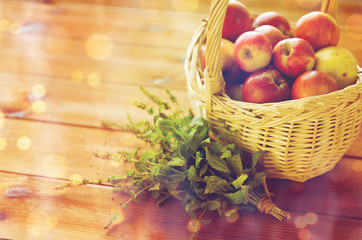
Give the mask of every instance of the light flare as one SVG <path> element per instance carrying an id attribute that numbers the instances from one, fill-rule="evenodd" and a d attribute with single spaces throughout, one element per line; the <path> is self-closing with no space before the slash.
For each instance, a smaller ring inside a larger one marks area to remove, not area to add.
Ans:
<path id="1" fill-rule="evenodd" d="M 188 231 L 191 233 L 197 232 L 200 231 L 200 230 L 202 226 L 201 227 L 201 222 L 196 219 L 190 219 L 192 220 L 188 221 L 187 226 L 186 226 Z"/>
<path id="2" fill-rule="evenodd" d="M 37 100 L 32 103 L 32 108 L 33 112 L 39 114 L 44 113 L 47 109 L 47 105 L 45 101 L 43 100 Z"/>
<path id="3" fill-rule="evenodd" d="M 71 73 L 71 77 L 72 81 L 76 82 L 80 82 L 83 81 L 84 77 L 85 77 L 83 72 L 79 70 L 76 70 Z"/>
<path id="4" fill-rule="evenodd" d="M 352 170 L 356 172 L 362 172 L 362 160 L 354 160 L 352 163 Z"/>
<path id="5" fill-rule="evenodd" d="M 304 216 L 299 216 L 295 218 L 294 223 L 297 228 L 301 228 L 301 229 L 306 227 L 308 224 Z"/>
<path id="6" fill-rule="evenodd" d="M 85 48 L 88 55 L 91 59 L 99 61 L 103 61 L 110 57 L 113 51 L 113 44 L 109 37 L 105 35 L 101 34 L 96 34 L 91 36 L 87 39 Z"/>
<path id="7" fill-rule="evenodd" d="M 37 84 L 33 86 L 32 89 L 32 94 L 35 98 L 39 99 L 43 97 L 44 95 L 45 97 L 46 91 L 46 90 L 44 86 L 45 85 L 39 84 Z"/>
<path id="8" fill-rule="evenodd" d="M 99 85 L 101 81 L 101 79 L 99 75 L 95 73 L 92 73 L 87 76 L 87 81 L 88 83 L 91 87 L 95 87 Z"/>
<path id="9" fill-rule="evenodd" d="M 83 177 L 80 175 L 75 173 L 73 174 L 69 177 L 70 182 L 71 181 L 79 181 L 79 182 L 83 181 Z"/>
<path id="10" fill-rule="evenodd" d="M 5 150 L 7 147 L 7 140 L 4 138 L 0 138 L 0 150 Z"/>
<path id="11" fill-rule="evenodd" d="M 17 35 L 21 34 L 22 30 L 22 25 L 20 23 L 14 22 L 10 24 L 9 29 L 10 33 L 15 34 L 13 35 Z"/>
<path id="12" fill-rule="evenodd" d="M 28 137 L 24 136 L 17 138 L 17 146 L 20 150 L 25 151 L 29 149 L 30 149 L 31 145 L 31 139 Z"/>
<path id="13" fill-rule="evenodd" d="M 311 232 L 308 230 L 306 229 L 302 229 L 298 232 L 298 236 L 299 240 L 307 240 L 311 239 Z"/>

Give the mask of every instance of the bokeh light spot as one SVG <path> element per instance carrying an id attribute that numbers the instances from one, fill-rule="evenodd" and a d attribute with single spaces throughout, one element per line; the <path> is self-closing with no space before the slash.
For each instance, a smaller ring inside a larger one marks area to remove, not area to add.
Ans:
<path id="1" fill-rule="evenodd" d="M 192 233 L 200 231 L 201 227 L 201 222 L 196 219 L 191 219 L 187 224 L 187 230 Z"/>
<path id="2" fill-rule="evenodd" d="M 112 209 L 112 216 L 114 217 L 113 222 L 114 224 L 118 224 L 122 223 L 125 219 L 125 215 L 124 210 L 119 208 L 120 207 L 115 207 L 113 208 Z"/>
<path id="3" fill-rule="evenodd" d="M 5 150 L 7 146 L 7 140 L 4 138 L 0 138 L 0 150 Z"/>
<path id="4" fill-rule="evenodd" d="M 45 89 L 44 85 L 40 84 L 37 84 L 33 86 L 32 89 L 32 94 L 35 98 L 39 98 L 38 99 L 43 97 L 46 93 L 46 89 Z"/>
<path id="5" fill-rule="evenodd" d="M 240 214 L 237 212 L 234 213 L 226 218 L 226 220 L 230 223 L 234 223 L 238 221 L 240 217 Z"/>
<path id="6" fill-rule="evenodd" d="M 305 219 L 306 223 L 310 225 L 312 225 L 316 223 L 317 223 L 318 219 L 318 215 L 314 213 L 310 212 L 308 212 L 307 214 L 306 212 Z"/>
<path id="7" fill-rule="evenodd" d="M 362 160 L 354 160 L 352 163 L 352 167 L 353 171 L 358 172 L 362 172 Z"/>
<path id="8" fill-rule="evenodd" d="M 84 78 L 84 73 L 82 71 L 76 70 L 75 71 L 71 73 L 71 77 L 72 81 L 77 82 L 81 82 Z"/>
<path id="9" fill-rule="evenodd" d="M 11 26 L 11 22 L 7 19 L 6 18 L 2 18 L 1 20 L 0 18 L 0 31 L 5 31 L 9 30 L 10 26 Z"/>
<path id="10" fill-rule="evenodd" d="M 9 29 L 9 30 L 12 34 L 17 35 L 21 34 L 22 30 L 22 25 L 20 23 L 14 22 L 10 24 Z"/>
<path id="11" fill-rule="evenodd" d="M 20 150 L 24 151 L 30 149 L 31 145 L 31 139 L 29 137 L 23 136 L 21 137 L 19 137 L 17 141 L 17 146 Z"/>
<path id="12" fill-rule="evenodd" d="M 92 73 L 88 75 L 87 80 L 88 84 L 93 87 L 95 87 L 99 85 L 101 81 L 101 79 L 99 75 L 95 73 Z"/>
<path id="13" fill-rule="evenodd" d="M 32 103 L 32 108 L 33 112 L 39 114 L 44 113 L 47 109 L 47 105 L 45 101 L 41 100 L 37 100 Z"/>
<path id="14" fill-rule="evenodd" d="M 79 182 L 83 181 L 83 177 L 81 175 L 77 174 L 72 174 L 69 178 L 70 181 L 79 181 Z"/>
<path id="15" fill-rule="evenodd" d="M 298 233 L 298 238 L 301 240 L 307 240 L 311 239 L 311 232 L 309 230 L 305 229 L 301 229 Z"/>
<path id="16" fill-rule="evenodd" d="M 304 216 L 299 216 L 295 218 L 294 223 L 296 227 L 301 228 L 305 228 L 307 225 L 308 224 Z"/>
<path id="17" fill-rule="evenodd" d="M 95 60 L 101 61 L 105 60 L 112 54 L 113 48 L 113 44 L 109 37 L 105 35 L 101 34 L 96 34 L 91 36 L 87 39 L 86 46 L 86 51 L 89 57 Z"/>

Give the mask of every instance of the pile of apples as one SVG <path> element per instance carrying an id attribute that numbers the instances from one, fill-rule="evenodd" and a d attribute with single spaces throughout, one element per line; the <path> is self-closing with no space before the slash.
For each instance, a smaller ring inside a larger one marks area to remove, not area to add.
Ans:
<path id="1" fill-rule="evenodd" d="M 245 5 L 236 0 L 230 0 L 227 9 L 222 31 L 220 58 L 221 69 L 226 86 L 226 92 L 232 99 L 242 101 L 257 103 L 277 102 L 330 93 L 356 83 L 357 77 L 357 62 L 351 51 L 338 46 L 340 35 L 339 25 L 331 15 L 318 11 L 311 12 L 298 19 L 292 31 L 290 22 L 282 15 L 276 12 L 266 12 L 253 16 Z M 201 64 L 205 69 L 205 45 L 201 50 Z"/>

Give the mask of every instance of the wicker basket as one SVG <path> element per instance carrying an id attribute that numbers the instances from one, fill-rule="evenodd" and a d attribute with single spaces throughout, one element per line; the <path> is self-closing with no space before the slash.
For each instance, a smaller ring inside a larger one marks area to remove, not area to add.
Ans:
<path id="1" fill-rule="evenodd" d="M 360 67 L 356 84 L 328 94 L 275 103 L 256 104 L 232 100 L 225 93 L 223 80 L 219 62 L 219 57 L 222 27 L 228 0 L 213 0 L 208 20 L 205 20 L 196 32 L 188 49 L 185 63 L 188 91 L 195 114 L 205 117 L 210 124 L 211 130 L 219 134 L 224 134 L 227 128 L 232 133 L 229 140 L 241 147 L 247 152 L 265 151 L 268 153 L 260 159 L 260 163 L 268 170 L 268 177 L 273 178 L 288 179 L 303 182 L 332 170 L 358 136 L 362 117 L 362 76 Z M 201 67 L 200 57 L 201 47 L 206 41 L 206 67 L 204 72 Z M 322 8 L 335 11 L 336 6 L 327 8 L 324 3 L 329 1 L 323 1 Z"/>

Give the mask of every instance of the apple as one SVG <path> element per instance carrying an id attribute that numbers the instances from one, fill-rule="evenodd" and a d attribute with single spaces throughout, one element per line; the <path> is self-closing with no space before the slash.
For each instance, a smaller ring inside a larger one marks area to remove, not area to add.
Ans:
<path id="1" fill-rule="evenodd" d="M 222 38 L 228 39 L 229 40 L 233 42 L 243 33 L 249 30 L 250 30 L 250 15 L 248 10 L 246 6 L 240 2 L 236 0 L 230 0 L 227 7 L 222 32 Z"/>
<path id="2" fill-rule="evenodd" d="M 314 11 L 306 14 L 297 20 L 295 27 L 294 33 L 294 37 L 302 38 L 310 42 L 313 47 L 315 51 L 317 51 L 322 48 L 329 46 L 337 46 L 340 36 L 340 31 L 339 26 L 336 20 L 330 15 L 326 13 L 318 11 Z"/>
<path id="3" fill-rule="evenodd" d="M 287 18 L 280 14 L 280 13 L 272 11 L 267 11 L 269 12 L 264 12 L 258 15 L 254 20 L 252 25 L 253 29 L 263 25 L 270 25 L 275 27 L 282 31 L 286 36 L 292 35 L 291 34 L 291 29 L 290 24 Z"/>
<path id="4" fill-rule="evenodd" d="M 262 33 L 266 35 L 270 41 L 272 45 L 273 49 L 275 45 L 282 40 L 286 39 L 285 38 L 284 34 L 277 28 L 273 26 L 269 25 L 263 25 L 254 29 L 254 31 Z"/>
<path id="5" fill-rule="evenodd" d="M 338 85 L 335 79 L 330 74 L 316 70 L 312 70 L 304 73 L 299 76 L 295 81 L 292 87 L 291 94 L 292 99 L 298 99 L 313 96 L 325 94 L 338 90 Z"/>
<path id="6" fill-rule="evenodd" d="M 340 90 L 347 86 L 355 84 L 357 79 L 357 73 L 358 71 L 357 66 L 357 62 L 354 56 L 348 49 L 341 47 L 333 46 L 323 48 L 316 52 L 315 56 L 316 58 L 316 63 L 314 69 L 328 73 L 334 77 L 338 84 Z"/>
<path id="7" fill-rule="evenodd" d="M 220 54 L 220 64 L 222 73 L 225 83 L 234 83 L 238 81 L 244 77 L 245 73 L 244 71 L 240 69 L 234 60 L 233 56 L 234 50 L 234 43 L 226 39 L 221 39 Z M 206 45 L 202 45 L 201 50 L 201 64 L 203 71 L 205 68 L 205 61 Z"/>
<path id="8" fill-rule="evenodd" d="M 267 36 L 261 33 L 253 31 L 249 31 L 240 35 L 235 42 L 234 49 L 234 59 L 238 66 L 244 71 L 249 72 L 253 72 L 260 69 L 267 67 L 271 61 L 272 55 L 272 46 Z"/>
<path id="9" fill-rule="evenodd" d="M 287 77 L 296 79 L 300 74 L 313 69 L 315 62 L 315 53 L 310 43 L 303 39 L 299 38 L 288 38 L 290 39 L 285 39 L 276 44 L 273 50 L 273 64 L 277 70 Z"/>
<path id="10" fill-rule="evenodd" d="M 277 70 L 268 68 L 259 70 L 251 74 L 246 80 L 243 86 L 242 91 L 242 100 L 248 102 L 259 103 L 278 102 L 288 100 L 290 97 L 290 88 L 287 82 L 281 74 Z"/>
<path id="11" fill-rule="evenodd" d="M 242 83 L 240 84 L 235 84 L 230 86 L 226 85 L 225 89 L 225 93 L 232 99 L 238 101 L 242 101 L 242 91 L 243 85 Z"/>

